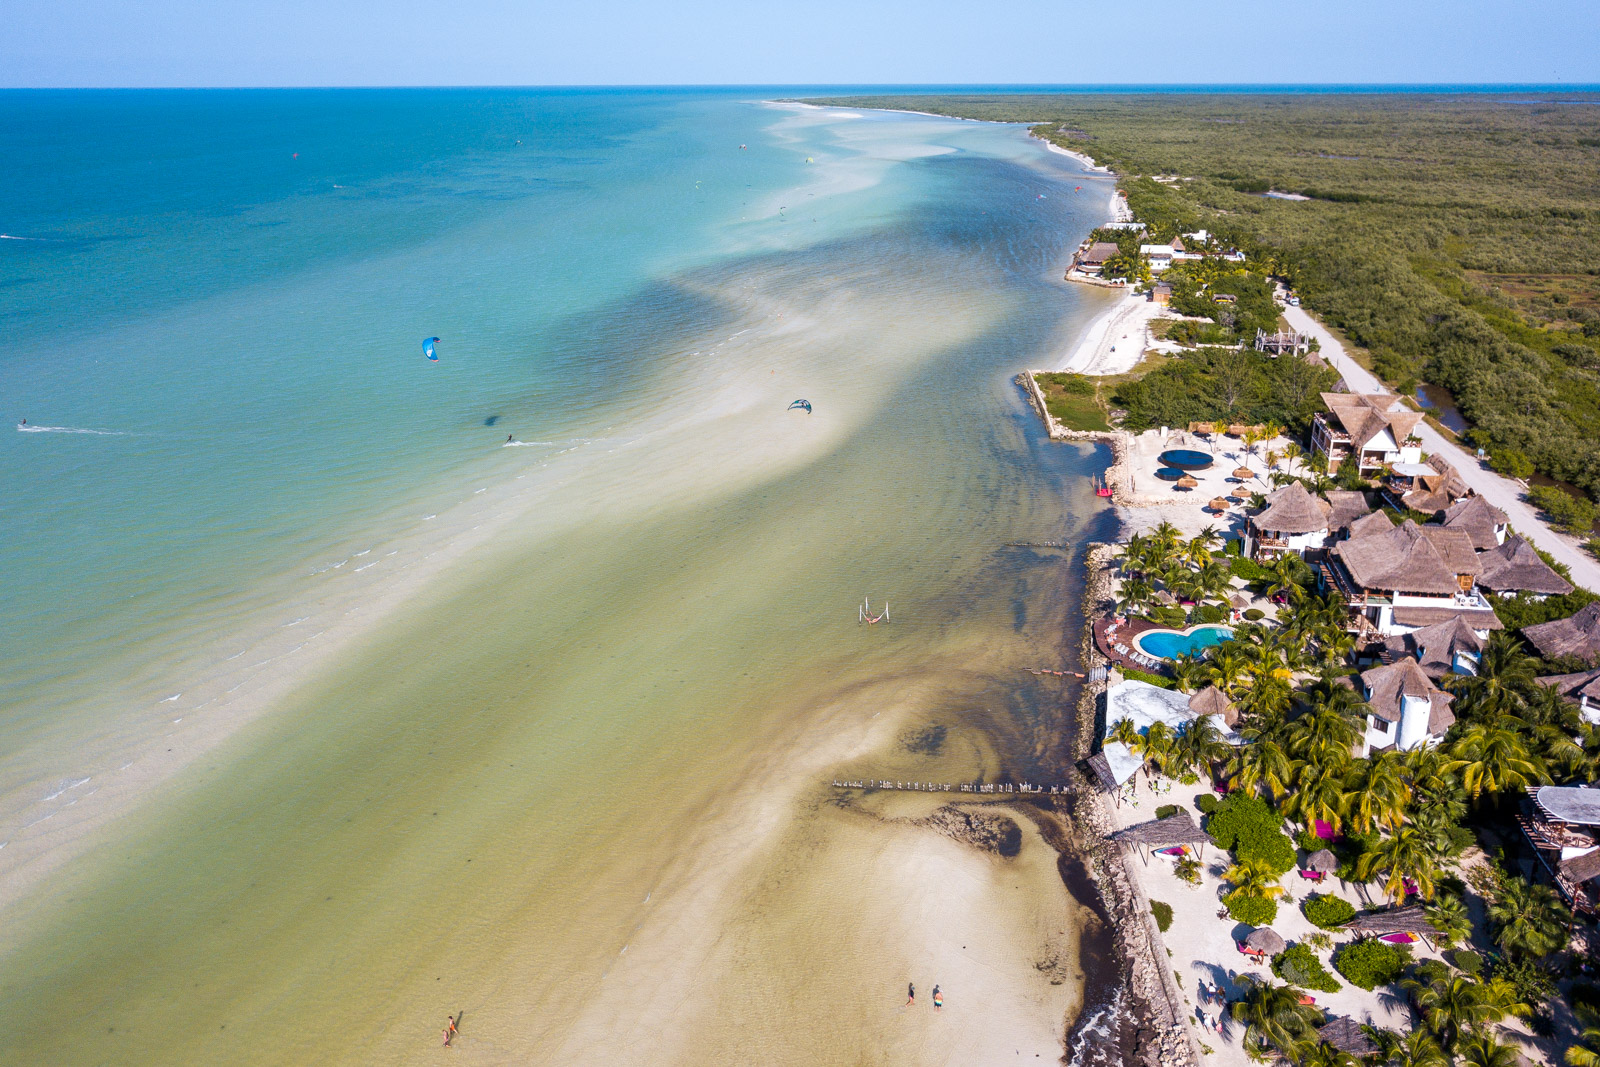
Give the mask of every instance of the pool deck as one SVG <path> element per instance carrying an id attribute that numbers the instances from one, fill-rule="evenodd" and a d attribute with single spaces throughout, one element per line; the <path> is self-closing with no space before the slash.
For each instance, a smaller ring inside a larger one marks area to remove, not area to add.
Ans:
<path id="1" fill-rule="evenodd" d="M 1166 673 L 1166 662 L 1158 660 L 1154 668 L 1133 659 L 1129 654 L 1118 651 L 1116 646 L 1120 645 L 1132 651 L 1134 638 L 1143 633 L 1153 630 L 1170 629 L 1144 619 L 1126 620 L 1114 626 L 1115 617 L 1103 618 L 1095 620 L 1093 627 L 1094 640 L 1097 648 L 1114 666 L 1151 673 Z"/>

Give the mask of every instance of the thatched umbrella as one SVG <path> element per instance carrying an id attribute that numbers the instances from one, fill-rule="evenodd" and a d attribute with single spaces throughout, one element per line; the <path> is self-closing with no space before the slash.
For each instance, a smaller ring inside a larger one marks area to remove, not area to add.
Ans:
<path id="1" fill-rule="evenodd" d="M 1248 609 L 1252 600 L 1241 593 L 1236 593 L 1229 597 L 1230 606 L 1236 610 L 1242 611 Z"/>
<path id="2" fill-rule="evenodd" d="M 1198 481 L 1191 475 L 1186 474 L 1176 481 L 1176 487 L 1187 490 L 1192 490 L 1198 486 Z"/>
<path id="3" fill-rule="evenodd" d="M 1232 477 L 1242 480 L 1247 480 L 1254 477 L 1254 472 L 1244 465 L 1232 471 Z"/>
<path id="4" fill-rule="evenodd" d="M 1224 511 L 1232 505 L 1232 501 L 1224 497 L 1220 496 L 1212 499 L 1209 503 L 1210 508 L 1215 511 Z"/>
<path id="5" fill-rule="evenodd" d="M 1236 488 L 1228 495 L 1233 499 L 1240 501 L 1248 500 L 1252 494 L 1245 487 L 1241 486 Z"/>
<path id="6" fill-rule="evenodd" d="M 1246 947 L 1252 950 L 1270 955 L 1275 955 L 1285 950 L 1287 945 L 1282 937 L 1269 928 L 1259 928 L 1250 933 L 1245 941 Z"/>
<path id="7" fill-rule="evenodd" d="M 1306 870 L 1325 874 L 1336 870 L 1338 865 L 1337 860 L 1333 853 L 1327 849 L 1321 849 L 1310 854 L 1307 858 L 1304 866 Z"/>

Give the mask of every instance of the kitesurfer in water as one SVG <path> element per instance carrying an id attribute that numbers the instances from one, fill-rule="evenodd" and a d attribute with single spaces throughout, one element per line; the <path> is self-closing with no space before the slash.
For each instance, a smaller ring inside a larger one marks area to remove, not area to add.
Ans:
<path id="1" fill-rule="evenodd" d="M 515 437 L 511 434 L 508 434 L 506 441 L 507 444 L 513 443 Z"/>

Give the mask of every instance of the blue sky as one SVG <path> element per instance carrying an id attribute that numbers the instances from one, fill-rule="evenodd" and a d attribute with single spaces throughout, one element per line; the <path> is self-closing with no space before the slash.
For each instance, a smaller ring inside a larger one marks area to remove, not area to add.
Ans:
<path id="1" fill-rule="evenodd" d="M 785 3 L 688 0 L 123 0 L 5 0 L 0 42 L 0 86 L 723 84 L 1461 83 L 1465 82 L 1600 83 L 1600 0 L 1155 0 L 1126 4 L 1098 0 L 815 0 Z"/>

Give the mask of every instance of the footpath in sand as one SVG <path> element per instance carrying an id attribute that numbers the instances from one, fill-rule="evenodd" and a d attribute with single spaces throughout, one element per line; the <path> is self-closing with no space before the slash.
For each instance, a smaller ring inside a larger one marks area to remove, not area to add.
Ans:
<path id="1" fill-rule="evenodd" d="M 1571 540 L 1560 535 L 1539 519 L 1535 509 L 1523 499 L 1524 487 L 1519 483 L 1489 471 L 1476 457 L 1449 441 L 1424 421 L 1418 424 L 1417 433 L 1429 454 L 1442 454 L 1478 494 L 1507 514 L 1515 530 L 1570 569 L 1574 583 L 1594 591 L 1600 591 L 1600 563 Z M 1312 334 L 1320 342 L 1322 355 L 1343 377 L 1347 385 L 1355 392 L 1381 394 L 1390 392 L 1378 379 L 1349 356 L 1338 339 L 1324 326 L 1301 308 L 1289 307 L 1282 312 L 1292 328 Z"/>

